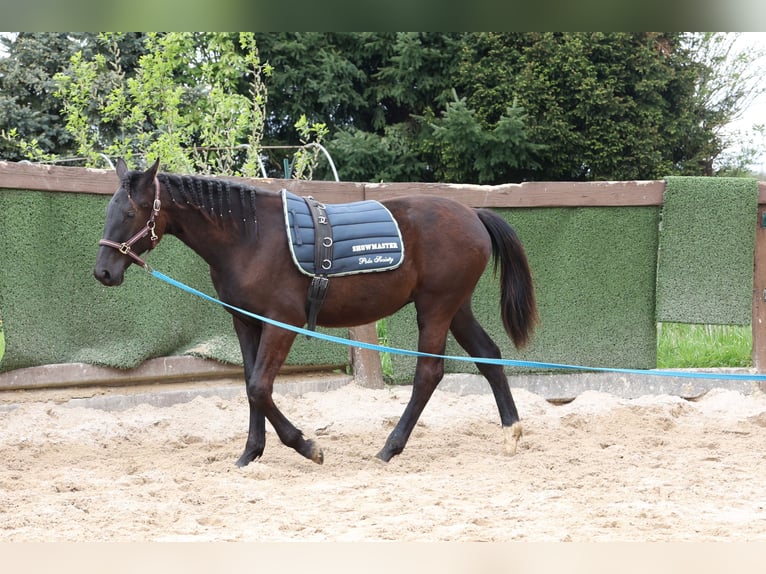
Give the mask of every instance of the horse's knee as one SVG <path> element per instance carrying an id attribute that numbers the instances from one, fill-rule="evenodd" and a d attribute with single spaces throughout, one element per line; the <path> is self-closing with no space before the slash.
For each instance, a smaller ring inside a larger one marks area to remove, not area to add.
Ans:
<path id="1" fill-rule="evenodd" d="M 444 361 L 439 361 L 437 365 L 432 369 L 431 375 L 437 383 L 441 381 L 444 376 L 445 370 Z"/>
<path id="2" fill-rule="evenodd" d="M 272 399 L 272 392 L 271 388 L 260 384 L 248 382 L 246 386 L 246 394 L 251 407 L 257 411 L 264 412 L 270 406 Z"/>
<path id="3" fill-rule="evenodd" d="M 416 366 L 415 383 L 423 381 L 433 387 L 435 387 L 443 378 L 445 369 L 443 360 L 439 359 L 440 360 L 422 361 Z"/>

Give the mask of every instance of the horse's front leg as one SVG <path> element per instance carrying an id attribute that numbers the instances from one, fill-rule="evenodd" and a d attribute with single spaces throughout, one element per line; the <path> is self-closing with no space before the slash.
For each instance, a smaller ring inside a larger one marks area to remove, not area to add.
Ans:
<path id="1" fill-rule="evenodd" d="M 260 322 L 246 322 L 235 315 L 234 325 L 240 345 L 243 361 L 246 385 L 252 376 L 260 340 L 262 326 Z M 262 456 L 265 448 L 265 416 L 263 412 L 256 408 L 253 403 L 249 401 L 249 417 L 248 436 L 244 451 L 235 464 L 239 467 L 243 467 Z"/>
<path id="2" fill-rule="evenodd" d="M 262 456 L 265 448 L 265 415 L 258 411 L 251 403 L 249 417 L 248 438 L 243 453 L 236 462 L 237 467 L 243 467 Z"/>
<path id="3" fill-rule="evenodd" d="M 296 333 L 264 324 L 253 370 L 247 380 L 246 387 L 248 401 L 251 409 L 251 426 L 253 412 L 264 415 L 268 419 L 282 442 L 307 458 L 319 464 L 323 464 L 323 451 L 315 441 L 305 439 L 302 432 L 293 425 L 275 405 L 272 394 L 274 381 L 289 352 L 296 335 Z"/>

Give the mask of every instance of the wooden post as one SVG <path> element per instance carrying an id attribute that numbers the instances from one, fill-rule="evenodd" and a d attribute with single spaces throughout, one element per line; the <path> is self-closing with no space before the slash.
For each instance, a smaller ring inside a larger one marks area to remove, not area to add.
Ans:
<path id="1" fill-rule="evenodd" d="M 355 347 L 351 347 L 351 363 L 355 382 L 360 385 L 367 388 L 383 388 L 384 386 L 380 357 L 377 351 Z M 367 343 L 378 344 L 377 330 L 375 322 L 365 325 L 349 328 L 349 338 L 353 340 Z"/>
<path id="2" fill-rule="evenodd" d="M 758 204 L 758 216 L 756 224 L 756 230 L 754 255 L 753 290 L 752 319 L 753 361 L 755 369 L 758 373 L 766 372 L 766 227 L 764 227 L 764 217 L 766 217 L 766 205 Z"/>

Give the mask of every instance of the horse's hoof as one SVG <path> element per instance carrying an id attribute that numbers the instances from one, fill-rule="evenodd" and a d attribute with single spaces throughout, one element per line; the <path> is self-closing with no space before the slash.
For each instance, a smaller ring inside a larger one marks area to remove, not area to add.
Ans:
<path id="1" fill-rule="evenodd" d="M 312 441 L 308 441 L 310 446 L 310 453 L 308 458 L 317 464 L 321 465 L 324 461 L 324 457 L 323 450 L 315 441 L 311 440 Z"/>
<path id="2" fill-rule="evenodd" d="M 235 463 L 237 467 L 242 468 L 248 465 L 251 461 L 252 460 L 244 455 L 242 455 Z"/>
<path id="3" fill-rule="evenodd" d="M 519 441 L 523 433 L 521 422 L 517 422 L 509 426 L 503 426 L 504 438 L 504 451 L 506 455 L 511 456 L 515 455 L 517 451 Z"/>
<path id="4" fill-rule="evenodd" d="M 394 454 L 384 447 L 384 448 L 379 451 L 375 457 L 379 461 L 384 463 L 388 463 L 393 458 Z"/>
<path id="5" fill-rule="evenodd" d="M 245 451 L 241 456 L 235 463 L 237 467 L 241 468 L 247 466 L 251 462 L 259 458 L 260 458 L 261 454 L 255 454 Z"/>

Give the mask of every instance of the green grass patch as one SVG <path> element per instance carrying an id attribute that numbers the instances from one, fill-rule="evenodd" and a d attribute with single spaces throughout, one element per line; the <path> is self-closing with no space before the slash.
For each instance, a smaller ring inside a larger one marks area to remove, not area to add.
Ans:
<path id="1" fill-rule="evenodd" d="M 658 341 L 657 364 L 658 368 L 733 368 L 752 367 L 752 332 L 750 326 L 707 325 L 672 323 L 659 323 L 658 328 Z"/>
<path id="2" fill-rule="evenodd" d="M 381 368 L 384 381 L 389 384 L 392 383 L 394 376 L 394 372 L 391 355 L 390 353 L 380 352 Z M 377 320 L 376 327 L 379 345 L 390 346 L 386 318 Z"/>

